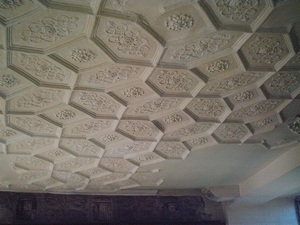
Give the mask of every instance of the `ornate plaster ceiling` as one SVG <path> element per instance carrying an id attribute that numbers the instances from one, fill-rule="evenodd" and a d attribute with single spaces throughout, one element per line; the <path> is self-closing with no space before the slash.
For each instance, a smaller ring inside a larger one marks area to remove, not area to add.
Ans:
<path id="1" fill-rule="evenodd" d="M 288 130 L 287 125 L 299 112 L 300 74 L 300 62 L 299 43 L 300 37 L 299 12 L 292 11 L 279 22 L 274 18 L 285 13 L 289 5 L 300 6 L 298 1 L 251 0 L 247 1 L 203 0 L 109 0 L 105 1 L 91 0 L 0 0 L 1 39 L 0 62 L 1 66 L 0 81 L 1 108 L 0 147 L 1 154 L 0 189 L 11 191 L 29 191 L 93 193 L 117 192 L 126 189 L 136 190 L 190 188 L 202 188 L 210 185 L 237 184 L 256 172 L 266 164 L 285 151 L 287 147 L 298 142 L 300 138 Z"/>

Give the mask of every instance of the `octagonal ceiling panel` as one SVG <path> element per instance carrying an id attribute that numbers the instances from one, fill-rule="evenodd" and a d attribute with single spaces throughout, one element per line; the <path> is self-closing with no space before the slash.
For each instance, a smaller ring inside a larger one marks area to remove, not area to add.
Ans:
<path id="1" fill-rule="evenodd" d="M 195 189 L 212 185 L 237 184 L 244 181 L 300 140 L 298 136 L 288 131 L 287 126 L 299 112 L 300 77 L 299 72 L 300 27 L 294 12 L 288 22 L 273 20 L 287 3 L 276 4 L 270 0 L 229 1 L 161 0 L 88 0 L 82 1 L 60 0 L 33 0 L 29 1 L 1 1 L 0 6 L 0 137 L 0 191 L 68 193 L 121 193 L 126 188 L 134 194 L 144 190 L 175 189 Z M 221 158 L 215 155 L 222 148 Z M 247 164 L 248 159 L 257 159 Z M 211 165 L 219 165 L 215 170 Z"/>

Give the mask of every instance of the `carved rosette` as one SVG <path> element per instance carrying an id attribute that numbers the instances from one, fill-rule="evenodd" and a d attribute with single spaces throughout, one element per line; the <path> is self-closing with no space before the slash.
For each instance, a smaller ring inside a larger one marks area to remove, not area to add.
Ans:
<path id="1" fill-rule="evenodd" d="M 167 17 L 165 21 L 165 27 L 169 29 L 170 30 L 175 31 L 179 31 L 187 29 L 193 27 L 194 23 L 194 18 L 191 16 L 186 14 L 180 13 Z"/>
<path id="2" fill-rule="evenodd" d="M 149 152 L 132 158 L 129 160 L 131 161 L 136 164 L 136 165 L 141 166 L 152 164 L 164 161 L 164 160 L 166 160 L 157 154 L 153 152 Z"/>
<path id="3" fill-rule="evenodd" d="M 225 71 L 229 68 L 230 64 L 231 63 L 227 60 L 217 60 L 217 61 L 210 63 L 207 67 L 207 71 L 211 73 L 219 73 Z"/>
<path id="4" fill-rule="evenodd" d="M 0 86 L 3 88 L 11 88 L 16 86 L 20 84 L 20 81 L 14 76 L 10 74 L 3 74 L 5 75 L 0 75 Z"/>

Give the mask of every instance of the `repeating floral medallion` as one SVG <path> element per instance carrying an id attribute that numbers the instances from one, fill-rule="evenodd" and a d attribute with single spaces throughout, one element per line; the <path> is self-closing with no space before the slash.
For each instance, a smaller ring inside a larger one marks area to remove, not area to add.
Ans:
<path id="1" fill-rule="evenodd" d="M 289 73 L 279 73 L 273 76 L 268 84 L 268 85 L 273 93 L 290 93 L 300 86 L 300 75 L 295 73 L 293 73 L 287 72 Z"/>
<path id="2" fill-rule="evenodd" d="M 70 58 L 77 62 L 82 63 L 84 63 L 95 60 L 95 59 L 97 56 L 97 54 L 93 51 L 89 49 L 75 49 L 71 51 Z"/>
<path id="3" fill-rule="evenodd" d="M 221 115 L 224 110 L 224 106 L 220 103 L 220 101 L 212 99 L 195 99 L 197 100 L 193 102 L 192 107 L 197 113 L 198 114 L 202 116 L 211 116 L 216 117 Z"/>
<path id="4" fill-rule="evenodd" d="M 88 80 L 85 82 L 90 83 L 103 84 L 101 83 L 107 84 L 111 84 L 122 81 L 126 80 L 136 75 L 137 75 L 139 68 L 135 67 L 114 67 L 112 68 L 101 70 L 94 74 L 89 76 Z"/>
<path id="5" fill-rule="evenodd" d="M 158 84 L 162 85 L 165 88 L 169 90 L 178 91 L 191 91 L 189 90 L 193 87 L 193 83 L 194 81 L 188 77 L 188 75 L 182 72 L 166 70 L 162 70 L 160 75 L 158 76 L 157 80 Z"/>
<path id="6" fill-rule="evenodd" d="M 217 61 L 210 63 L 207 67 L 207 71 L 211 73 L 219 73 L 225 71 L 229 68 L 230 64 L 231 63 L 227 60 L 217 60 Z"/>
<path id="7" fill-rule="evenodd" d="M 259 0 L 236 1 L 234 0 L 217 0 L 215 4 L 216 4 L 221 15 L 222 15 L 230 20 L 235 21 L 240 21 L 245 22 L 250 20 L 257 12 L 259 8 L 260 2 Z"/>
<path id="8" fill-rule="evenodd" d="M 79 99 L 82 103 L 84 105 L 89 106 L 90 109 L 95 110 L 99 112 L 105 112 L 112 113 L 116 112 L 117 108 L 117 107 L 116 103 L 111 100 L 107 97 L 97 93 L 89 92 L 81 92 L 81 95 Z"/>
<path id="9" fill-rule="evenodd" d="M 15 125 L 20 127 L 28 131 L 31 131 L 39 133 L 53 133 L 54 129 L 54 127 L 50 124 L 48 122 L 41 120 L 43 119 L 38 119 L 30 117 L 17 117 L 19 116 L 15 117 Z"/>
<path id="10" fill-rule="evenodd" d="M 33 55 L 29 55 L 24 53 L 20 53 L 18 56 L 18 60 L 23 67 L 28 71 L 32 73 L 37 77 L 50 81 L 55 81 L 59 82 L 64 80 L 66 76 L 65 75 L 62 69 L 54 64 L 49 60 Z"/>
<path id="11" fill-rule="evenodd" d="M 118 23 L 111 21 L 107 21 L 107 27 L 105 31 L 107 35 L 108 41 L 109 42 L 115 45 L 117 50 L 127 55 L 135 55 L 143 57 L 146 57 L 150 49 L 150 45 L 149 40 L 144 37 L 139 30 L 129 27 L 127 24 L 123 23 Z"/>
<path id="12" fill-rule="evenodd" d="M 233 99 L 238 102 L 241 102 L 248 101 L 254 97 L 255 95 L 253 91 L 245 91 L 247 92 L 242 92 L 237 94 L 233 96 Z"/>
<path id="13" fill-rule="evenodd" d="M 279 61 L 282 57 L 283 48 L 281 42 L 275 38 L 271 37 L 267 37 L 257 36 L 254 41 L 250 44 L 248 48 L 248 53 L 251 55 L 251 59 L 256 62 L 260 64 L 273 64 Z"/>
<path id="14" fill-rule="evenodd" d="M 170 59 L 187 60 L 192 59 L 196 59 L 216 52 L 229 43 L 232 38 L 233 40 L 233 36 L 231 35 L 219 34 L 221 35 L 215 35 L 210 37 L 206 37 L 198 40 L 199 41 L 189 43 L 178 49 L 174 51 L 173 55 Z"/>
<path id="15" fill-rule="evenodd" d="M 61 120 L 68 120 L 75 117 L 76 115 L 76 113 L 74 111 L 66 109 L 62 109 L 64 110 L 61 110 L 56 113 L 55 112 L 55 117 Z"/>
<path id="16" fill-rule="evenodd" d="M 140 114 L 146 114 L 158 112 L 169 109 L 177 105 L 181 100 L 182 99 L 176 98 L 163 98 L 161 99 L 153 100 L 145 103 L 141 105 L 136 107 L 133 109 L 133 113 Z"/>
<path id="17" fill-rule="evenodd" d="M 3 9 L 7 9 L 12 10 L 16 8 L 21 6 L 22 5 L 22 1 L 20 0 L 1 0 L 0 3 L 0 8 Z"/>
<path id="18" fill-rule="evenodd" d="M 53 17 L 46 17 L 38 21 L 31 22 L 25 29 L 21 32 L 24 40 L 27 41 L 35 43 L 46 42 L 54 42 L 64 37 L 68 37 L 78 26 L 77 22 L 79 18 L 75 17 L 71 17 L 64 15 L 59 15 L 61 16 Z"/>

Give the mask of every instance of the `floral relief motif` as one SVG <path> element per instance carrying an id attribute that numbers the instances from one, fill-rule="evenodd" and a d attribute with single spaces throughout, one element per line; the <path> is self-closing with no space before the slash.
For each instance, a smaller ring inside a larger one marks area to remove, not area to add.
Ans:
<path id="1" fill-rule="evenodd" d="M 140 97 L 144 95 L 144 90 L 142 88 L 138 87 L 130 87 L 132 88 L 128 88 L 122 91 L 123 95 L 129 98 L 135 98 Z"/>
<path id="2" fill-rule="evenodd" d="M 181 100 L 177 98 L 169 98 L 167 99 L 160 99 L 154 100 L 147 102 L 144 104 L 136 107 L 133 111 L 133 113 L 145 114 L 157 112 L 168 109 L 176 105 Z"/>
<path id="3" fill-rule="evenodd" d="M 59 182 L 53 179 L 49 179 L 41 181 L 34 183 L 40 186 L 42 186 L 46 187 L 51 185 L 55 185 L 54 184 Z"/>
<path id="4" fill-rule="evenodd" d="M 15 136 L 17 135 L 17 132 L 14 131 L 9 129 L 1 128 L 0 129 L 0 137 L 5 137 L 3 138 Z"/>
<path id="5" fill-rule="evenodd" d="M 22 2 L 21 0 L 0 0 L 0 8 L 3 9 L 8 9 L 12 10 L 20 6 L 21 6 Z"/>
<path id="6" fill-rule="evenodd" d="M 76 49 L 72 51 L 70 56 L 74 61 L 78 62 L 83 63 L 87 62 L 92 61 L 97 57 L 97 54 L 91 50 L 89 49 Z"/>
<path id="7" fill-rule="evenodd" d="M 52 150 L 48 152 L 47 153 L 48 156 L 52 158 L 60 157 L 65 155 L 66 154 L 62 151 L 58 149 L 53 149 L 55 150 Z"/>
<path id="8" fill-rule="evenodd" d="M 191 16 L 186 14 L 180 13 L 176 14 L 175 14 L 167 18 L 166 18 L 165 22 L 165 26 L 170 30 L 177 31 L 179 31 L 193 27 L 194 23 L 194 18 Z"/>
<path id="9" fill-rule="evenodd" d="M 54 129 L 53 128 L 50 124 L 34 118 L 26 117 L 16 117 L 16 124 L 21 127 L 27 130 L 37 132 L 48 133 L 52 133 Z"/>
<path id="10" fill-rule="evenodd" d="M 211 73 L 217 73 L 222 72 L 228 69 L 230 65 L 230 62 L 227 60 L 218 60 L 214 62 L 213 62 L 208 65 L 207 70 Z"/>
<path id="11" fill-rule="evenodd" d="M 57 164 L 56 165 L 56 169 L 61 170 L 69 170 L 80 169 L 78 168 L 88 165 L 93 165 L 96 159 L 90 158 L 86 158 L 80 157 L 82 158 L 75 158 L 71 160 Z"/>
<path id="12" fill-rule="evenodd" d="M 56 66 L 51 62 L 42 58 L 40 58 L 36 56 L 32 56 L 22 53 L 20 54 L 19 55 L 19 61 L 24 68 L 29 71 L 34 73 L 35 76 L 51 81 L 63 81 L 65 77 L 64 73 L 60 67 Z"/>
<path id="13" fill-rule="evenodd" d="M 268 37 L 266 38 L 259 36 L 257 36 L 255 40 L 250 44 L 248 48 L 248 52 L 251 56 L 251 59 L 261 64 L 273 64 L 279 61 L 282 57 L 281 53 L 283 52 L 283 49 L 280 42 L 276 39 L 272 37 Z"/>
<path id="14" fill-rule="evenodd" d="M 196 146 L 202 145 L 208 143 L 209 139 L 208 141 L 208 138 L 204 137 L 199 137 L 201 138 L 196 138 L 191 140 L 191 143 Z"/>
<path id="15" fill-rule="evenodd" d="M 298 77 L 292 73 L 286 73 L 288 74 L 282 73 L 277 73 L 272 79 L 269 85 L 272 88 L 270 89 L 276 93 L 289 93 L 298 87 L 300 81 Z"/>
<path id="16" fill-rule="evenodd" d="M 168 143 L 164 142 L 164 143 L 159 144 L 157 148 L 156 149 L 160 152 L 164 154 L 169 157 L 180 157 L 186 152 L 186 148 L 180 143 L 171 143 L 173 142 Z"/>
<path id="17" fill-rule="evenodd" d="M 202 124 L 196 124 L 190 125 L 186 127 L 180 129 L 171 133 L 170 136 L 173 137 L 188 136 L 204 132 L 208 130 L 212 127 L 213 124 L 211 123 L 206 123 Z"/>
<path id="18" fill-rule="evenodd" d="M 240 109 L 232 113 L 229 117 L 230 118 L 243 118 L 256 116 L 261 115 L 265 113 L 275 109 L 281 102 L 282 104 L 282 100 L 265 100 L 247 107 L 245 108 Z"/>
<path id="19" fill-rule="evenodd" d="M 137 156 L 138 161 L 143 162 L 150 161 L 154 159 L 155 158 L 154 155 L 153 155 L 149 153 L 150 154 L 144 154 L 138 157 Z"/>
<path id="20" fill-rule="evenodd" d="M 127 144 L 124 146 L 109 150 L 109 153 L 107 152 L 110 156 L 120 156 L 132 153 L 134 153 L 142 151 L 150 147 L 149 143 L 139 142 L 135 143 Z"/>
<path id="21" fill-rule="evenodd" d="M 99 120 L 97 121 L 91 121 L 78 125 L 71 130 L 71 133 L 74 134 L 79 134 L 90 133 L 98 131 L 102 131 L 101 130 L 109 127 L 109 121 Z"/>
<path id="22" fill-rule="evenodd" d="M 146 186 L 147 185 L 151 186 L 154 185 L 159 185 L 162 181 L 162 179 L 158 178 L 151 172 L 143 172 L 139 173 L 135 173 L 131 178 L 132 178 L 138 182 L 142 183 L 141 184 Z"/>
<path id="23" fill-rule="evenodd" d="M 157 82 L 162 85 L 167 89 L 177 91 L 190 91 L 190 90 L 193 86 L 194 81 L 187 76 L 186 74 L 182 73 L 180 73 L 177 71 L 162 70 L 160 75 L 157 78 Z"/>
<path id="24" fill-rule="evenodd" d="M 82 100 L 83 104 L 86 105 L 91 106 L 89 107 L 93 110 L 95 110 L 98 112 L 105 112 L 114 113 L 117 109 L 117 107 L 115 103 L 106 97 L 96 93 L 81 92 L 81 95 L 80 100 Z"/>
<path id="25" fill-rule="evenodd" d="M 70 17 L 63 15 L 61 16 L 57 16 L 56 18 L 46 17 L 42 19 L 39 21 L 32 22 L 28 25 L 26 30 L 22 32 L 21 32 L 24 41 L 29 41 L 35 43 L 39 43 L 43 41 L 46 42 L 54 42 L 64 37 L 66 37 L 70 35 L 77 27 L 77 22 L 79 18 L 75 17 Z"/>
<path id="26" fill-rule="evenodd" d="M 182 119 L 183 119 L 181 115 L 176 114 L 172 114 L 172 115 L 167 116 L 164 118 L 164 122 L 168 123 L 166 124 L 176 123 L 182 121 Z"/>
<path id="27" fill-rule="evenodd" d="M 246 92 L 242 92 L 235 95 L 233 97 L 234 100 L 239 102 L 248 101 L 254 97 L 255 95 L 253 91 L 244 91 Z"/>
<path id="28" fill-rule="evenodd" d="M 23 174 L 21 174 L 20 179 L 21 181 L 32 182 L 34 180 L 38 179 L 43 178 L 49 175 L 49 172 L 45 171 L 30 171 L 28 172 L 27 172 Z"/>
<path id="29" fill-rule="evenodd" d="M 125 6 L 129 1 L 130 0 L 114 0 L 113 3 L 113 4 L 121 6 Z"/>
<path id="30" fill-rule="evenodd" d="M 211 37 L 207 37 L 197 40 L 199 41 L 189 43 L 180 48 L 176 50 L 171 58 L 172 59 L 186 60 L 191 59 L 196 59 L 202 57 L 206 55 L 211 54 L 216 52 L 229 43 L 229 42 L 233 37 L 234 36 L 225 35 L 219 34 L 221 35 L 216 35 Z"/>
<path id="31" fill-rule="evenodd" d="M 137 121 L 127 121 L 125 128 L 127 132 L 128 132 L 134 135 L 139 136 L 151 136 L 153 135 L 155 131 L 152 127 L 147 124 Z"/>
<path id="32" fill-rule="evenodd" d="M 54 141 L 54 139 L 44 138 L 33 138 L 26 140 L 25 140 L 15 144 L 13 144 L 13 149 L 16 150 L 20 150 L 24 151 L 29 150 L 38 150 L 44 147 L 53 145 Z"/>
<path id="33" fill-rule="evenodd" d="M 89 76 L 89 78 L 87 81 L 87 83 L 91 83 L 100 84 L 98 83 L 110 84 L 125 80 L 126 80 L 133 76 L 137 75 L 137 70 L 138 72 L 139 68 L 133 67 L 113 67 L 115 68 L 106 69 L 98 71 L 96 74 Z"/>
<path id="34" fill-rule="evenodd" d="M 257 12 L 259 7 L 259 0 L 244 0 L 240 1 L 234 0 L 217 0 L 216 3 L 216 7 L 217 5 L 218 9 L 222 15 L 233 21 L 241 21 L 246 22 L 250 20 Z"/>
<path id="35" fill-rule="evenodd" d="M 196 110 L 199 115 L 204 116 L 211 116 L 216 117 L 221 115 L 224 109 L 223 105 L 217 100 L 207 99 L 197 99 L 193 105 L 193 109 Z"/>
<path id="36" fill-rule="evenodd" d="M 135 166 L 127 161 L 123 159 L 116 159 L 104 158 L 101 160 L 101 164 L 104 166 L 117 172 L 117 171 L 124 172 L 131 172 L 134 168 Z"/>
<path id="37" fill-rule="evenodd" d="M 75 112 L 74 112 L 71 110 L 70 110 L 65 109 L 61 110 L 56 113 L 55 114 L 56 117 L 61 120 L 67 120 L 72 118 L 76 116 Z"/>
<path id="38" fill-rule="evenodd" d="M 224 125 L 222 128 L 218 133 L 219 136 L 224 139 L 234 139 L 239 140 L 243 138 L 247 133 L 247 131 L 241 127 L 240 126 L 230 125 Z"/>
<path id="39" fill-rule="evenodd" d="M 81 182 L 85 181 L 85 178 L 75 173 L 66 172 L 54 171 L 53 173 L 53 177 L 54 177 L 65 182 Z"/>
<path id="40" fill-rule="evenodd" d="M 61 98 L 61 94 L 63 92 L 60 90 L 54 90 L 44 89 L 42 90 L 38 90 L 32 93 L 28 93 L 21 96 L 17 102 L 17 106 L 20 107 L 26 108 L 37 107 L 42 107 L 48 104 L 52 103 L 57 100 Z"/>
<path id="41" fill-rule="evenodd" d="M 117 45 L 117 49 L 125 54 L 143 56 L 141 57 L 146 57 L 150 49 L 150 44 L 148 40 L 141 35 L 141 32 L 135 29 L 129 28 L 128 25 L 124 24 L 116 23 L 111 21 L 107 21 L 107 27 L 108 27 L 105 31 L 108 35 L 108 42 L 112 43 Z"/>
<path id="42" fill-rule="evenodd" d="M 106 135 L 101 138 L 102 141 L 106 143 L 108 143 L 113 142 L 118 140 L 118 136 L 113 134 L 108 134 L 110 135 Z"/>
<path id="43" fill-rule="evenodd" d="M 96 154 L 98 153 L 98 151 L 97 147 L 88 141 L 84 140 L 75 140 L 69 139 L 67 142 L 67 147 L 74 151 L 81 153 Z"/>
<path id="44" fill-rule="evenodd" d="M 8 74 L 4 74 L 6 75 L 0 75 L 0 86 L 3 87 L 9 88 L 19 85 L 20 81 L 12 75 Z"/>
<path id="45" fill-rule="evenodd" d="M 262 74 L 260 73 L 246 73 L 244 74 L 239 74 L 235 76 L 221 80 L 221 81 L 214 84 L 210 85 L 208 90 L 211 91 L 218 93 L 219 92 L 233 90 L 242 87 L 246 86 L 256 81 Z"/>
<path id="46" fill-rule="evenodd" d="M 41 169 L 46 169 L 48 168 L 50 163 L 32 156 L 19 156 L 14 159 L 14 164 L 17 164 L 25 166 L 30 168 Z"/>
<path id="47" fill-rule="evenodd" d="M 265 118 L 263 119 L 262 119 L 258 121 L 254 122 L 254 125 L 257 127 L 262 127 L 270 124 L 273 123 L 273 119 L 271 118 Z"/>

